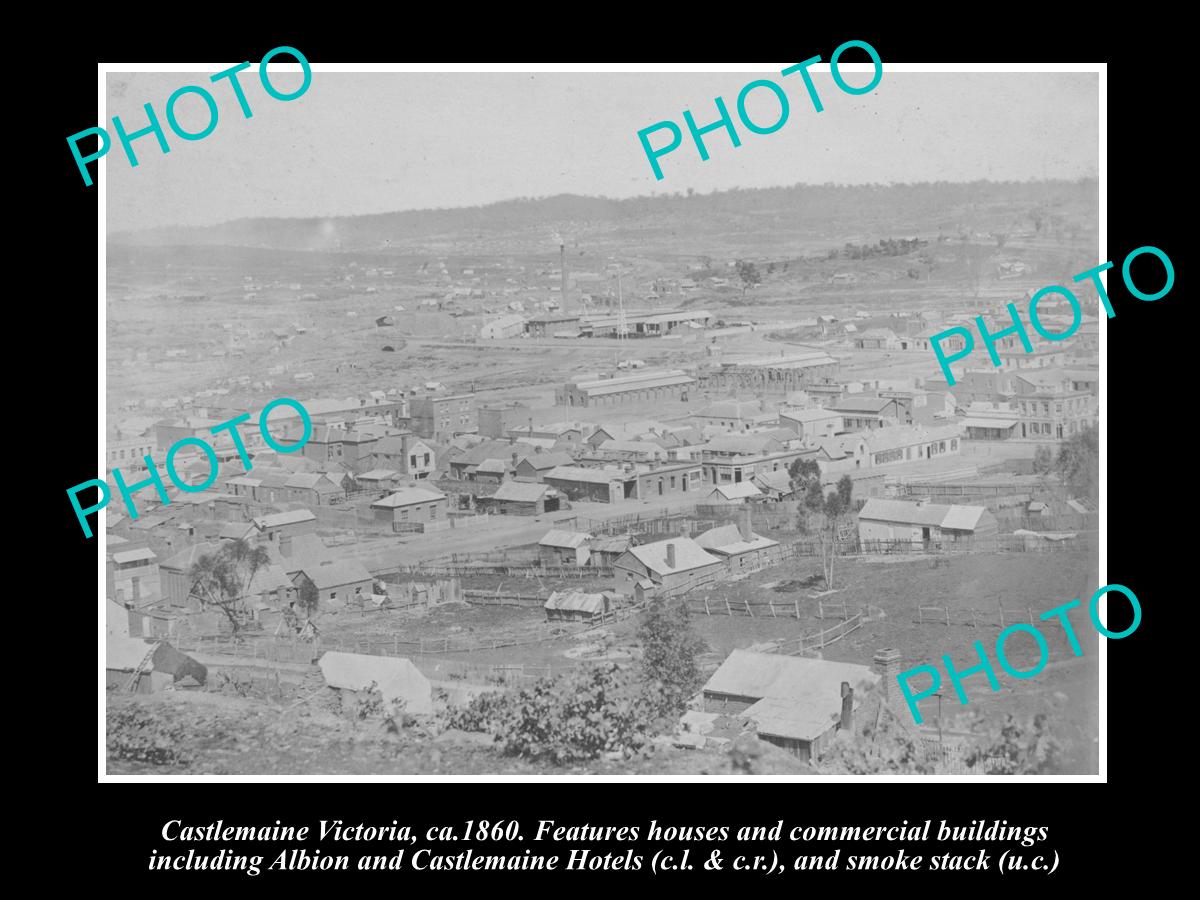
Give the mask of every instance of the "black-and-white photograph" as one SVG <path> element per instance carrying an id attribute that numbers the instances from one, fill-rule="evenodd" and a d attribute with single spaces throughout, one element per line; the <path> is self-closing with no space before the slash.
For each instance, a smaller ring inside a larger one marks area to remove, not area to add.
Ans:
<path id="1" fill-rule="evenodd" d="M 618 777 L 1099 775 L 1103 632 L 1095 604 L 1127 602 L 1101 582 L 1100 345 L 1106 314 L 1100 281 L 1104 136 L 1098 72 L 881 68 L 855 47 L 837 72 L 826 62 L 798 71 L 616 71 L 511 66 L 505 71 L 406 71 L 273 60 L 268 81 L 254 63 L 235 80 L 192 68 L 102 73 L 108 146 L 102 166 L 104 480 L 71 497 L 84 535 L 103 545 L 105 774 L 127 776 L 594 776 Z"/>

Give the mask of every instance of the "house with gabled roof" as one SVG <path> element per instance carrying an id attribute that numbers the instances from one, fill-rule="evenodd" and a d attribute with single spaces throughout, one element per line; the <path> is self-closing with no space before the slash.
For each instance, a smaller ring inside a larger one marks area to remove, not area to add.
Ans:
<path id="1" fill-rule="evenodd" d="M 638 597 L 651 593 L 682 590 L 720 579 L 725 567 L 722 559 L 711 554 L 689 537 L 679 537 L 630 548 L 612 564 L 617 591 L 627 596 Z"/>
<path id="2" fill-rule="evenodd" d="M 316 590 L 320 608 L 341 607 L 351 604 L 365 603 L 372 593 L 373 578 L 362 563 L 354 559 L 341 559 L 317 564 L 308 564 L 290 579 L 301 594 L 307 589 Z"/>
<path id="3" fill-rule="evenodd" d="M 734 649 L 702 688 L 704 712 L 742 717 L 754 725 L 760 739 L 785 749 L 803 761 L 815 760 L 825 752 L 839 728 L 853 729 L 853 717 L 865 703 L 867 692 L 882 679 L 880 673 L 864 665 L 738 649 Z"/>

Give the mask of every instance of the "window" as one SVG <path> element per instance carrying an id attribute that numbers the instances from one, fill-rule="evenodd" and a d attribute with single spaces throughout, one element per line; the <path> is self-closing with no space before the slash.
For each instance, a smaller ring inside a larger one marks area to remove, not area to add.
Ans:
<path id="1" fill-rule="evenodd" d="M 946 443 L 947 442 L 943 441 L 939 443 L 939 452 L 945 452 L 946 450 Z"/>
<path id="2" fill-rule="evenodd" d="M 409 510 L 405 508 L 400 510 L 400 521 L 408 521 L 409 515 Z"/>
<path id="3" fill-rule="evenodd" d="M 429 519 L 433 520 L 437 519 L 437 508 L 436 504 L 431 504 L 429 508 Z"/>
<path id="4" fill-rule="evenodd" d="M 410 466 L 415 468 L 417 465 L 417 458 L 415 454 L 410 456 Z"/>
<path id="5" fill-rule="evenodd" d="M 676 480 L 675 476 L 671 476 L 670 479 L 670 486 L 673 490 L 676 486 Z"/>
<path id="6" fill-rule="evenodd" d="M 423 456 L 424 465 L 430 465 L 430 454 L 426 452 Z"/>
<path id="7" fill-rule="evenodd" d="M 952 439 L 950 445 L 952 451 L 957 449 L 958 443 L 957 439 Z"/>

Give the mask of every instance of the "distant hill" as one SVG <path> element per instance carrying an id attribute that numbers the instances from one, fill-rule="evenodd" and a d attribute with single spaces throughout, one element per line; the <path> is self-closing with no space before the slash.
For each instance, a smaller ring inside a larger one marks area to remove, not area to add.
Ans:
<path id="1" fill-rule="evenodd" d="M 241 219 L 209 227 L 170 227 L 109 235 L 116 245 L 221 245 L 297 251 L 371 251 L 517 253 L 552 252 L 563 235 L 568 245 L 587 244 L 594 250 L 604 246 L 693 253 L 765 250 L 800 243 L 841 245 L 842 241 L 936 233 L 1033 231 L 1049 227 L 1085 234 L 1095 230 L 1097 217 L 1097 180 L 1083 179 L 1077 181 L 936 183 L 901 185 L 802 185 L 687 195 L 675 194 L 618 200 L 572 195 L 506 201 L 478 207 L 408 211 L 357 216 Z"/>

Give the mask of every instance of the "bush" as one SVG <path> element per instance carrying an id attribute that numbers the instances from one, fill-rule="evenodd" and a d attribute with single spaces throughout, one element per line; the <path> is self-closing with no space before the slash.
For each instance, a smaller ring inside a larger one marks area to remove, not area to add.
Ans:
<path id="1" fill-rule="evenodd" d="M 983 738 L 964 759 L 967 765 L 984 764 L 988 774 L 999 775 L 1057 774 L 1064 772 L 1064 757 L 1068 744 L 1051 731 L 1051 718 L 1041 713 L 1024 722 L 1008 714 L 999 726 L 977 714 L 977 726 L 982 725 Z"/>
<path id="2" fill-rule="evenodd" d="M 658 705 L 634 673 L 613 664 L 576 669 L 552 679 L 540 679 L 533 687 L 516 693 L 489 693 L 478 696 L 468 706 L 449 717 L 449 727 L 492 733 L 501 743 L 504 753 L 563 764 L 591 760 L 607 752 L 620 752 L 629 757 L 650 743 L 658 713 Z"/>
<path id="3" fill-rule="evenodd" d="M 173 726 L 135 706 L 130 706 L 122 709 L 109 709 L 106 716 L 107 726 L 107 750 L 110 758 L 134 761 L 163 766 L 172 765 L 189 765 L 192 756 L 180 746 L 186 736 L 186 730 L 180 726 Z"/>

